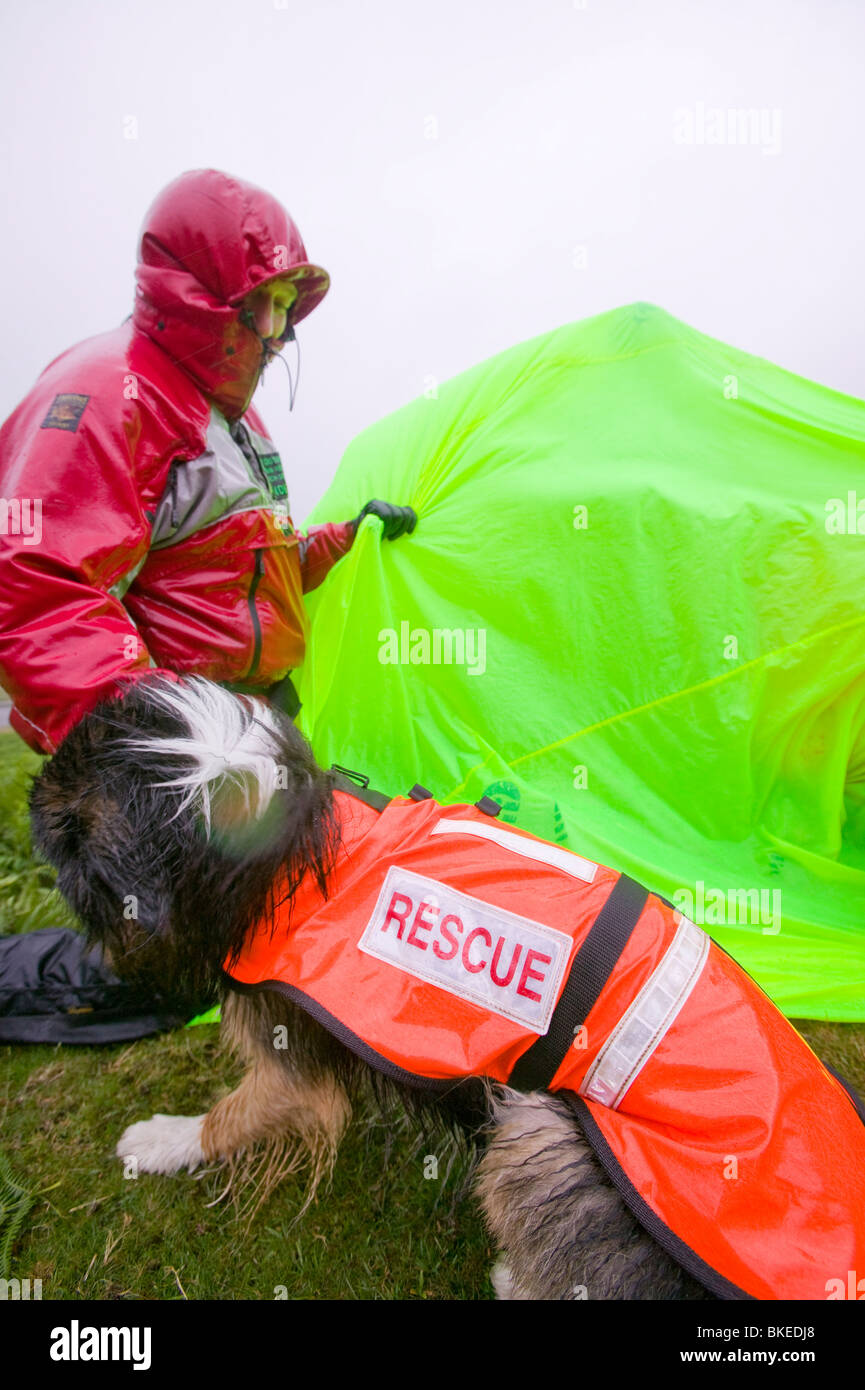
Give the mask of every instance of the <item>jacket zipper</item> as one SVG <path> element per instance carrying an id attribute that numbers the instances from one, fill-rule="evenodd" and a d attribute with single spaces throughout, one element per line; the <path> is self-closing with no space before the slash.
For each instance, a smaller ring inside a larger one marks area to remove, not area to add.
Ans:
<path id="1" fill-rule="evenodd" d="M 238 447 L 242 455 L 250 477 L 269 496 L 271 492 L 257 453 L 248 430 L 243 421 L 239 420 L 236 424 L 234 434 L 230 428 L 229 433 Z"/>
<path id="2" fill-rule="evenodd" d="M 178 524 L 177 509 L 178 511 L 178 476 L 177 461 L 173 461 L 171 465 L 171 526 L 173 531 L 176 531 Z"/>
<path id="3" fill-rule="evenodd" d="M 247 678 L 254 675 L 260 661 L 262 641 L 262 635 L 260 619 L 255 604 L 256 593 L 264 573 L 264 551 L 260 549 L 255 551 L 255 565 L 248 595 L 248 606 L 252 622 L 254 638 L 253 656 L 250 667 L 247 673 Z"/>

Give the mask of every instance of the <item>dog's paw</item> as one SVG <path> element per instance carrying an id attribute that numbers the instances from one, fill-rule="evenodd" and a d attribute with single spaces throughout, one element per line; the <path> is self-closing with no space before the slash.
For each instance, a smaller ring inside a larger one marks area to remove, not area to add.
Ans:
<path id="1" fill-rule="evenodd" d="M 116 1156 L 128 1164 L 133 1164 L 136 1172 L 171 1174 L 185 1168 L 191 1172 L 203 1162 L 201 1135 L 204 1114 L 196 1117 L 162 1115 L 156 1114 L 149 1120 L 135 1123 L 125 1130 L 116 1147 Z"/>
<path id="2" fill-rule="evenodd" d="M 532 1295 L 519 1285 L 506 1261 L 506 1257 L 501 1255 L 491 1271 L 490 1276 L 496 1299 L 504 1301 L 531 1301 Z"/>
<path id="3" fill-rule="evenodd" d="M 500 1257 L 491 1271 L 491 1280 L 497 1300 L 513 1300 L 518 1297 L 513 1276 L 504 1258 Z"/>

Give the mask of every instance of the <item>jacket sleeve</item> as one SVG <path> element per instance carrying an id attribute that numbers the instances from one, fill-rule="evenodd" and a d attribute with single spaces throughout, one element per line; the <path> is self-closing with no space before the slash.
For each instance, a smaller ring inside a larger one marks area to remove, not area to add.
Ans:
<path id="1" fill-rule="evenodd" d="M 342 523 L 333 523 L 310 527 L 306 536 L 298 533 L 303 593 L 310 592 L 321 584 L 332 566 L 350 550 L 355 536 L 355 525 L 350 521 Z"/>
<path id="2" fill-rule="evenodd" d="M 13 416 L 0 433 L 0 494 L 14 513 L 0 541 L 0 680 L 14 702 L 10 725 L 38 752 L 53 752 L 78 719 L 102 698 L 121 693 L 117 683 L 123 677 L 137 678 L 151 669 L 150 657 L 120 599 L 147 555 L 151 529 L 139 498 L 130 454 L 133 431 L 104 422 L 93 409 L 77 429 L 24 426 Z"/>

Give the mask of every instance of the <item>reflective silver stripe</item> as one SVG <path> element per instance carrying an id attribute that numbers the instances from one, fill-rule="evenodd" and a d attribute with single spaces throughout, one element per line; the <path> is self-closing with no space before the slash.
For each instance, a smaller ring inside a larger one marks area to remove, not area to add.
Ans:
<path id="1" fill-rule="evenodd" d="M 172 466 L 167 487 L 155 510 L 150 549 L 159 550 L 177 544 L 227 516 L 248 511 L 274 511 L 274 502 L 263 478 L 256 478 L 242 450 L 230 435 L 226 421 L 218 411 L 212 410 L 206 434 L 206 448 L 204 453 L 192 460 L 177 460 Z M 275 452 L 274 446 L 255 433 L 256 447 L 269 446 L 269 452 Z"/>
<path id="2" fill-rule="evenodd" d="M 580 1088 L 580 1094 L 612 1109 L 616 1108 L 675 1020 L 698 980 L 708 956 L 711 938 L 687 918 L 681 917 L 675 937 L 665 954 L 613 1031 L 587 1073 Z"/>
<path id="3" fill-rule="evenodd" d="M 497 826 L 456 819 L 443 819 L 432 827 L 430 834 L 462 833 L 489 840 L 528 859 L 545 863 L 587 883 L 593 882 L 597 869 L 597 865 L 572 852 L 549 844 L 543 841 L 525 838 L 504 830 Z"/>

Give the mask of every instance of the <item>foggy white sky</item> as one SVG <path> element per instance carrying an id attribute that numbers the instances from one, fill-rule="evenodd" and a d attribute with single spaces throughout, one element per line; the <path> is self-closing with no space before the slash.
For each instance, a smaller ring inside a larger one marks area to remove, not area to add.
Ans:
<path id="1" fill-rule="evenodd" d="M 160 188 L 184 169 L 213 166 L 263 185 L 283 201 L 301 228 L 310 257 L 329 269 L 334 286 L 321 308 L 301 325 L 302 374 L 295 411 L 289 416 L 286 373 L 277 367 L 256 400 L 282 453 L 298 523 L 322 493 L 354 433 L 421 392 L 429 375 L 441 380 L 526 337 L 636 299 L 652 300 L 702 330 L 846 392 L 863 396 L 863 181 L 865 5 L 854 0 L 537 0 L 321 1 L 317 0 L 44 0 L 36 6 L 6 5 L 0 43 L 0 130 L 7 211 L 0 235 L 5 292 L 0 418 L 5 418 L 51 358 L 72 343 L 118 324 L 131 310 L 136 236 L 146 207 Z M 715 143 L 714 109 L 763 112 L 750 143 Z"/>

